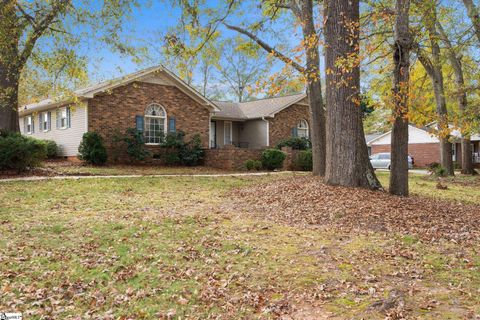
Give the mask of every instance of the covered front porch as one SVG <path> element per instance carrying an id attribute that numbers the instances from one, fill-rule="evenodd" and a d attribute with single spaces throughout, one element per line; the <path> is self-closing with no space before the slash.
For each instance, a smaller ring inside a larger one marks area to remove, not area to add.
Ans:
<path id="1" fill-rule="evenodd" d="M 211 149 L 220 149 L 232 145 L 238 148 L 255 149 L 263 148 L 269 145 L 268 136 L 268 120 L 256 119 L 243 121 L 224 119 L 211 119 L 210 124 L 209 145 Z"/>

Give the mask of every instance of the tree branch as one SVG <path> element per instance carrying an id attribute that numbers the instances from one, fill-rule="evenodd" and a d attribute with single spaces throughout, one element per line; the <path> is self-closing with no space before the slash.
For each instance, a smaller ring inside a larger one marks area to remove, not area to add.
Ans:
<path id="1" fill-rule="evenodd" d="M 304 75 L 306 73 L 306 69 L 302 66 L 291 59 L 276 49 L 265 42 L 255 35 L 249 31 L 243 28 L 236 26 L 230 25 L 224 22 L 223 23 L 227 28 L 238 32 L 246 36 L 255 42 L 266 51 L 285 63 L 291 66 Z"/>

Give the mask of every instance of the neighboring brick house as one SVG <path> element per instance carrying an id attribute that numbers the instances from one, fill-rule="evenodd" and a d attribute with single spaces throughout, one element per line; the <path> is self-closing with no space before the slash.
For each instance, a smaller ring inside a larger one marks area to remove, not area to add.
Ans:
<path id="1" fill-rule="evenodd" d="M 22 107 L 20 111 L 20 122 L 21 132 L 42 139 L 48 139 L 56 141 L 60 149 L 60 156 L 76 157 L 83 134 L 88 131 L 98 132 L 104 138 L 107 149 L 111 152 L 114 145 L 114 135 L 125 132 L 127 128 L 135 128 L 144 134 L 145 142 L 152 151 L 159 149 L 160 137 L 166 133 L 180 131 L 186 132 L 187 138 L 199 133 L 204 148 L 222 148 L 226 145 L 234 145 L 241 148 L 262 148 L 276 145 L 280 140 L 293 136 L 309 136 L 310 113 L 305 94 L 301 94 L 242 103 L 216 102 L 208 100 L 169 71 L 162 66 L 145 69 L 123 77 L 105 82 L 76 91 L 71 98 L 50 99 Z"/>
<path id="2" fill-rule="evenodd" d="M 431 133 L 429 128 L 419 128 L 409 124 L 409 139 L 408 152 L 414 159 L 415 166 L 424 167 L 433 162 L 440 162 L 440 148 L 439 139 Z M 391 151 L 391 131 L 386 133 L 368 141 L 367 142 L 368 147 L 371 148 L 371 154 L 373 154 Z M 451 135 L 453 140 L 452 149 L 452 155 L 453 161 L 460 163 L 461 152 L 460 133 L 453 129 Z M 471 137 L 472 145 L 472 157 L 474 162 L 478 167 L 480 164 L 480 135 L 475 135 Z"/>

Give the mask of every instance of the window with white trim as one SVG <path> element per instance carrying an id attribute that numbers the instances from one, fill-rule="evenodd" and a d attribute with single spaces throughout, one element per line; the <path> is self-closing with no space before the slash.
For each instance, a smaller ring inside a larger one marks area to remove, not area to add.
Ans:
<path id="1" fill-rule="evenodd" d="M 57 129 L 65 129 L 70 127 L 70 108 L 68 107 L 63 107 L 58 109 L 57 110 L 56 114 L 57 120 Z"/>
<path id="2" fill-rule="evenodd" d="M 297 125 L 297 136 L 300 137 L 309 138 L 309 129 L 308 122 L 305 120 L 301 120 Z"/>
<path id="3" fill-rule="evenodd" d="M 41 130 L 43 130 L 45 132 L 50 130 L 51 128 L 51 113 L 49 112 L 43 112 L 40 114 L 41 124 L 40 122 Z"/>
<path id="4" fill-rule="evenodd" d="M 157 104 L 152 104 L 147 107 L 145 114 L 145 144 L 160 144 L 162 141 L 167 128 L 166 122 L 167 116 L 165 110 L 161 105 Z"/>
<path id="5" fill-rule="evenodd" d="M 34 129 L 33 128 L 33 116 L 31 115 L 24 117 L 24 129 L 25 133 L 30 134 L 32 134 Z"/>

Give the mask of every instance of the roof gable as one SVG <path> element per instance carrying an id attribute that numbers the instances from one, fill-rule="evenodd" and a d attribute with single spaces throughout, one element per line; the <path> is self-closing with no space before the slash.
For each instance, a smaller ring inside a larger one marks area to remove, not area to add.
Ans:
<path id="1" fill-rule="evenodd" d="M 433 135 L 425 130 L 416 127 L 409 124 L 408 128 L 409 140 L 409 144 L 435 143 L 439 142 L 438 138 Z M 373 145 L 387 145 L 391 144 L 391 131 L 388 132 L 377 137 L 366 143 L 370 146 Z"/>
<path id="2" fill-rule="evenodd" d="M 237 103 L 231 102 L 215 102 L 216 104 L 221 110 L 215 113 L 215 117 L 241 120 L 256 119 L 264 117 L 274 117 L 279 112 L 294 104 L 308 105 L 308 100 L 306 94 L 297 94 L 286 96 L 269 98 Z"/>
<path id="3" fill-rule="evenodd" d="M 87 100 L 93 98 L 96 94 L 106 92 L 125 85 L 132 83 L 136 81 L 175 86 L 194 100 L 212 111 L 220 111 L 220 109 L 212 102 L 206 98 L 171 72 L 162 66 L 156 66 L 132 73 L 125 76 L 106 81 L 81 89 L 74 91 L 73 97 L 64 98 L 48 99 L 32 104 L 27 105 L 19 111 L 24 114 L 33 111 L 37 111 L 52 108 L 71 103 L 78 100 Z"/>

